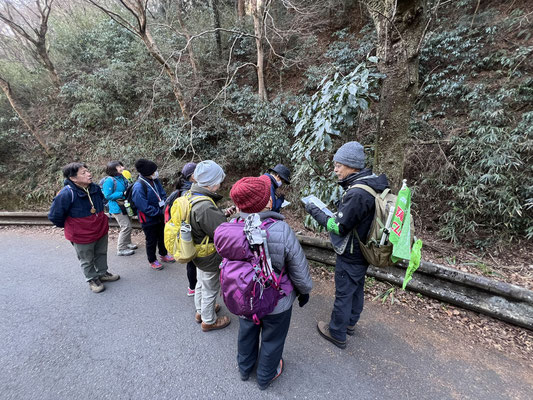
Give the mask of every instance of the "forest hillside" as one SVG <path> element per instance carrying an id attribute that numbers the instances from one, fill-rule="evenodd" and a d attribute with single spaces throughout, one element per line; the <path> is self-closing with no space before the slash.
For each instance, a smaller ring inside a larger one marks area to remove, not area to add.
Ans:
<path id="1" fill-rule="evenodd" d="M 417 230 L 455 244 L 483 249 L 532 246 L 533 230 L 533 2 L 529 0 L 398 1 L 398 9 L 387 9 L 390 2 L 375 0 L 137 0 L 0 0 L 0 210 L 45 210 L 62 185 L 61 166 L 72 161 L 85 161 L 97 179 L 103 176 L 106 162 L 120 159 L 133 172 L 134 161 L 141 157 L 154 160 L 169 191 L 185 162 L 214 159 L 228 172 L 227 189 L 240 176 L 260 174 L 278 162 L 290 167 L 295 177 L 287 195 L 293 204 L 287 211 L 303 219 L 299 195 L 312 192 L 333 203 L 340 196 L 332 171 L 332 155 L 343 142 L 356 140 L 364 144 L 370 166 L 389 175 L 396 186 L 404 177 L 413 191 L 413 209 Z"/>

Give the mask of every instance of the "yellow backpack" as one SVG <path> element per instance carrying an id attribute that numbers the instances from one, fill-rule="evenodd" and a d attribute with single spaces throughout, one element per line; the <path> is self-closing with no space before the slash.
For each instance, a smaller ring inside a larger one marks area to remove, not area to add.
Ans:
<path id="1" fill-rule="evenodd" d="M 209 196 L 199 195 L 194 195 L 189 191 L 184 195 L 176 199 L 172 205 L 170 214 L 171 214 L 170 220 L 165 224 L 164 233 L 164 241 L 166 249 L 172 254 L 178 263 L 186 263 L 197 257 L 205 257 L 212 254 L 216 251 L 214 244 L 209 242 L 209 236 L 206 235 L 200 244 L 194 244 L 191 233 L 190 218 L 191 209 L 193 205 L 202 201 L 211 201 L 215 206 L 215 202 Z"/>

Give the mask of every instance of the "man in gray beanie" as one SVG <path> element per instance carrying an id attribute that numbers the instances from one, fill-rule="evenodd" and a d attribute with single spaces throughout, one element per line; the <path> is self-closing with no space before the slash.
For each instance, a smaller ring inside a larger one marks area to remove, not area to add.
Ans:
<path id="1" fill-rule="evenodd" d="M 385 175 L 375 176 L 370 169 L 365 169 L 365 159 L 364 148 L 360 143 L 353 141 L 347 143 L 340 147 L 333 157 L 334 165 L 334 171 L 338 178 L 338 183 L 345 190 L 338 207 L 338 211 L 334 217 L 329 217 L 315 205 L 310 203 L 306 205 L 305 209 L 316 221 L 330 232 L 330 236 L 334 249 L 337 254 L 335 272 L 335 283 L 336 289 L 335 300 L 329 324 L 319 320 L 317 327 L 320 335 L 340 348 L 346 348 L 346 335 L 355 335 L 355 326 L 363 309 L 364 299 L 364 283 L 368 264 L 359 247 L 359 239 L 365 243 L 375 212 L 375 197 L 371 192 L 380 193 L 388 187 L 388 181 Z"/>
<path id="2" fill-rule="evenodd" d="M 208 187 L 218 185 L 220 186 L 221 182 L 225 179 L 225 174 L 220 166 L 215 162 L 211 160 L 206 160 L 198 163 L 194 171 L 193 175 L 194 179 L 200 187 Z"/>
<path id="3" fill-rule="evenodd" d="M 195 202 L 191 208 L 190 221 L 194 244 L 201 244 L 207 236 L 208 242 L 212 244 L 215 229 L 222 223 L 227 221 L 226 217 L 229 213 L 222 210 L 216 205 L 223 197 L 216 193 L 225 178 L 225 174 L 220 166 L 213 161 L 207 160 L 197 164 L 193 174 L 194 182 L 190 190 L 193 197 L 200 195 L 206 196 L 212 200 L 208 200 Z M 216 252 L 213 245 L 211 253 L 205 256 L 193 258 L 193 262 L 197 269 L 197 281 L 194 295 L 196 311 L 195 320 L 201 324 L 202 331 L 206 332 L 224 328 L 230 324 L 231 320 L 227 316 L 217 317 L 216 313 L 220 310 L 220 305 L 215 303 L 220 290 L 220 271 L 219 266 L 222 259 Z"/>

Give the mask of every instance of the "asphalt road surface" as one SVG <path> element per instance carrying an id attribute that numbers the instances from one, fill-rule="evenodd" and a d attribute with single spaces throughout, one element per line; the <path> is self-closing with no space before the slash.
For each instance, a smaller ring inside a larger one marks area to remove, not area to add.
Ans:
<path id="1" fill-rule="evenodd" d="M 116 257 L 114 243 L 110 242 L 109 260 L 110 271 L 121 274 L 120 281 L 107 283 L 105 292 L 95 295 L 88 288 L 71 245 L 57 234 L 38 230 L 17 231 L 0 229 L 0 267 L 0 399 L 9 399 L 279 399 L 533 399 L 533 373 L 525 363 L 475 345 L 464 337 L 453 337 L 434 330 L 430 321 L 414 314 L 396 314 L 368 301 L 354 337 L 350 337 L 347 349 L 341 350 L 320 337 L 315 327 L 318 320 L 328 320 L 333 299 L 331 283 L 317 282 L 309 303 L 303 308 L 295 307 L 284 353 L 285 371 L 265 392 L 257 388 L 254 373 L 248 382 L 240 381 L 236 361 L 238 319 L 233 315 L 231 325 L 223 330 L 204 333 L 194 321 L 193 299 L 186 296 L 187 281 L 184 265 L 168 264 L 162 272 L 149 269 L 142 242 L 136 254 L 130 257 Z M 224 306 L 220 315 L 230 315 Z"/>

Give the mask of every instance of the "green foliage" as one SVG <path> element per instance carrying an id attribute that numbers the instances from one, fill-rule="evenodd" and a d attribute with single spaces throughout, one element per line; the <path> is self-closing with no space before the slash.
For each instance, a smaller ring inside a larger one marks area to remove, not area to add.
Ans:
<path id="1" fill-rule="evenodd" d="M 195 126 L 191 132 L 189 124 L 184 124 L 182 120 L 171 120 L 162 128 L 162 135 L 174 144 L 172 148 L 175 154 L 181 154 L 193 151 L 201 158 L 212 158 L 220 161 L 229 169 L 259 171 L 280 162 L 287 163 L 290 145 L 289 141 L 291 129 L 289 120 L 287 116 L 292 113 L 291 96 L 284 100 L 277 98 L 267 103 L 261 101 L 249 86 L 242 87 L 232 86 L 227 90 L 226 101 L 221 100 L 210 108 L 210 112 L 205 115 L 202 126 Z"/>
<path id="2" fill-rule="evenodd" d="M 376 32 L 370 19 L 359 33 L 354 30 L 354 13 L 359 14 L 357 2 L 333 1 L 321 10 L 322 2 L 305 2 L 306 7 L 316 5 L 316 13 L 288 12 L 283 2 L 272 2 L 269 14 L 277 28 L 265 30 L 277 53 L 286 57 L 283 62 L 266 47 L 265 62 L 269 103 L 256 99 L 255 38 L 221 31 L 223 55 L 220 59 L 212 32 L 198 37 L 192 43 L 200 79 L 195 79 L 185 47 L 187 41 L 184 30 L 193 35 L 213 28 L 213 16 L 209 2 L 181 2 L 183 27 L 176 23 L 177 1 L 151 6 L 148 26 L 163 55 L 174 65 L 185 99 L 194 113 L 210 103 L 236 68 L 248 62 L 248 67 L 239 70 L 228 90 L 195 118 L 192 127 L 183 120 L 166 73 L 149 54 L 144 43 L 95 8 L 72 6 L 68 19 L 63 13 L 52 13 L 49 34 L 50 54 L 63 84 L 58 96 L 46 71 L 27 54 L 0 60 L 0 74 L 9 80 L 17 96 L 56 153 L 58 158 L 45 159 L 37 143 L 14 113 L 4 96 L 0 96 L 0 174 L 9 184 L 0 183 L 0 203 L 14 207 L 19 204 L 46 204 L 61 185 L 59 170 L 63 163 L 80 160 L 88 162 L 95 176 L 101 176 L 106 160 L 121 158 L 130 168 L 137 157 L 153 158 L 160 164 L 162 176 L 172 180 L 184 159 L 216 159 L 229 170 L 245 174 L 257 174 L 278 161 L 293 166 L 295 189 L 316 194 L 327 202 L 335 202 L 340 195 L 330 161 L 332 152 L 342 142 L 355 139 L 368 144 L 374 134 L 374 116 L 367 110 L 376 93 L 379 77 L 371 67 L 359 66 L 376 47 Z M 420 57 L 420 92 L 412 120 L 409 170 L 425 225 L 435 221 L 444 237 L 457 242 L 469 240 L 482 248 L 490 245 L 489 239 L 533 238 L 533 184 L 531 180 L 531 136 L 533 95 L 531 26 L 529 10 L 483 2 L 474 16 L 477 0 L 441 1 L 437 19 L 431 25 Z M 224 28 L 254 33 L 252 18 L 237 19 L 232 2 L 219 2 L 221 21 Z M 131 17 L 118 2 L 114 9 L 130 21 Z M 12 38 L 4 37 L 8 48 L 15 43 Z M 227 57 L 233 44 L 231 62 Z"/>
<path id="3" fill-rule="evenodd" d="M 375 32 L 372 25 L 367 25 L 359 32 L 362 36 L 358 41 L 355 35 L 349 33 L 349 27 L 335 32 L 332 35 L 336 40 L 329 44 L 324 54 L 325 62 L 316 65 L 312 65 L 305 71 L 306 81 L 306 89 L 316 90 L 323 78 L 330 75 L 334 71 L 338 72 L 344 76 L 354 70 L 358 65 L 366 60 L 367 56 L 375 45 Z M 317 39 L 313 37 L 309 45 L 317 44 Z"/>
<path id="4" fill-rule="evenodd" d="M 436 141 L 435 151 L 426 155 L 431 161 L 424 165 L 425 170 L 417 171 L 417 201 L 425 205 L 424 212 L 435 213 L 425 220 L 435 219 L 441 236 L 456 243 L 468 241 L 483 249 L 493 243 L 523 238 L 533 239 L 533 225 L 530 205 L 532 179 L 530 117 L 533 94 L 530 75 L 531 64 L 528 60 L 532 50 L 528 42 L 523 40 L 527 35 L 523 30 L 527 25 L 523 12 L 517 9 L 504 18 L 497 10 L 489 8 L 481 10 L 474 17 L 463 10 L 476 7 L 476 1 L 463 1 L 451 6 L 447 13 L 441 13 L 436 30 L 431 32 L 421 54 L 420 67 L 421 88 L 416 108 L 415 119 L 411 121 L 411 135 L 413 140 Z M 421 154 L 415 154 L 415 160 L 421 160 Z"/>
<path id="5" fill-rule="evenodd" d="M 372 299 L 374 300 L 372 301 L 381 300 L 382 305 L 383 304 L 387 301 L 388 298 L 390 300 L 390 304 L 393 305 L 395 301 L 395 296 L 396 288 L 394 287 L 389 287 L 388 289 L 380 293 Z M 390 284 L 387 285 L 391 286 Z"/>
<path id="6" fill-rule="evenodd" d="M 462 237 L 475 234 L 478 227 L 488 233 L 487 240 L 502 239 L 492 233 L 496 230 L 503 237 L 514 238 L 527 234 L 530 239 L 533 226 L 533 213 L 529 210 L 533 193 L 533 112 L 526 112 L 514 130 L 508 126 L 509 118 L 505 110 L 504 101 L 513 94 L 501 89 L 496 96 L 481 95 L 481 99 L 470 115 L 471 122 L 468 135 L 453 138 L 450 160 L 455 163 L 457 171 L 456 179 L 443 188 L 450 193 L 449 209 L 442 217 L 443 225 L 441 232 L 446 238 L 456 242 Z"/>
<path id="7" fill-rule="evenodd" d="M 346 137 L 356 124 L 359 113 L 367 109 L 372 100 L 377 100 L 376 92 L 381 74 L 375 72 L 372 67 L 367 67 L 366 63 L 361 63 L 351 72 L 343 77 L 338 71 L 329 80 L 326 76 L 321 83 L 319 89 L 303 107 L 295 114 L 294 119 L 297 124 L 294 131 L 294 135 L 297 139 L 291 148 L 292 158 L 297 167 L 295 173 L 295 181 L 305 182 L 305 186 L 301 188 L 303 194 L 314 194 L 321 198 L 326 204 L 334 202 L 340 197 L 340 187 L 331 185 L 334 177 L 328 155 L 332 151 L 334 138 Z M 306 224 L 312 223 L 312 219 L 306 218 Z M 370 63 L 376 62 L 376 58 L 369 58 Z"/>
<path id="8" fill-rule="evenodd" d="M 58 48 L 70 62 L 67 70 L 73 68 L 71 79 L 66 82 L 61 89 L 61 99 L 71 106 L 70 117 L 70 122 L 82 128 L 91 129 L 100 128 L 111 125 L 118 119 L 126 119 L 127 115 L 132 113 L 139 100 L 140 95 L 149 95 L 150 85 L 148 79 L 153 77 L 153 73 L 146 74 L 150 69 L 149 59 L 137 39 L 124 29 L 106 20 L 97 24 L 88 30 L 59 36 L 56 41 Z M 81 71 L 74 67 L 80 64 L 92 66 L 88 71 Z"/>

